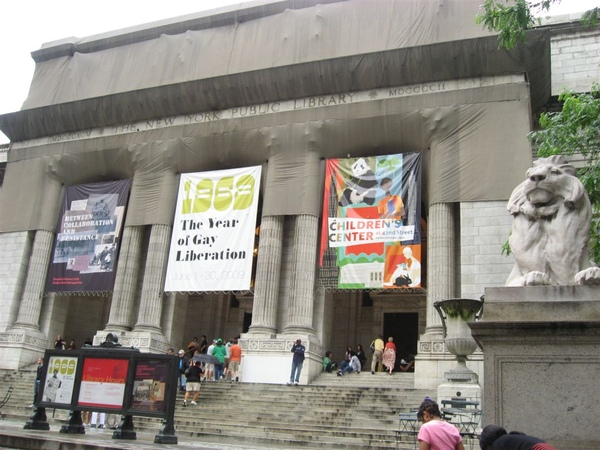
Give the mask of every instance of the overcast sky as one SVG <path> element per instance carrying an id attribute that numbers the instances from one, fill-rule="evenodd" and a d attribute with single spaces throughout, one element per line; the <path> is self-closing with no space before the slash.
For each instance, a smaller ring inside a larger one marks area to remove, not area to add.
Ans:
<path id="1" fill-rule="evenodd" d="M 246 2 L 242 0 L 105 0 L 101 2 L 92 2 L 88 0 L 1 0 L 0 5 L 0 44 L 3 65 L 0 69 L 0 114 L 18 111 L 26 98 L 33 73 L 34 64 L 29 53 L 40 48 L 42 44 L 72 36 L 82 37 L 163 19 Z M 600 0 L 563 0 L 551 10 L 552 15 L 583 11 L 600 4 Z M 0 143 L 7 143 L 8 139 L 0 132 Z"/>

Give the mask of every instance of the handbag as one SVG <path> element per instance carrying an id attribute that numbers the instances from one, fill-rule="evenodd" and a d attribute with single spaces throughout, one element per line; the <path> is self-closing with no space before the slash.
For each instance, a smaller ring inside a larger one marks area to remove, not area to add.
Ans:
<path id="1" fill-rule="evenodd" d="M 371 353 L 374 353 L 375 349 L 374 341 L 373 341 L 370 346 L 370 349 Z"/>

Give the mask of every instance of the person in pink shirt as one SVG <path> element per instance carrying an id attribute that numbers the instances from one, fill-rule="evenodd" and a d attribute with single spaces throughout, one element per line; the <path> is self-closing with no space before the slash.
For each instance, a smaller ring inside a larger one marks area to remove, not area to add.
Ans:
<path id="1" fill-rule="evenodd" d="M 423 422 L 418 433 L 419 450 L 464 450 L 462 439 L 458 430 L 454 425 L 442 420 L 442 415 L 437 403 L 430 398 L 426 398 L 420 406 L 417 416 L 419 420 Z"/>

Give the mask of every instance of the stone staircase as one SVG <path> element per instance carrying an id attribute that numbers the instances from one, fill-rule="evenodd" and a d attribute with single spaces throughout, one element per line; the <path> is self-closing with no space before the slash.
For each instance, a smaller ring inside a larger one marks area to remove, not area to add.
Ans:
<path id="1" fill-rule="evenodd" d="M 333 447 L 337 448 L 414 449 L 414 440 L 410 438 L 399 441 L 396 432 L 398 425 L 397 414 L 400 410 L 417 406 L 426 395 L 435 396 L 434 392 L 414 389 L 414 373 L 396 373 L 392 376 L 382 373 L 363 372 L 342 377 L 325 373 L 308 386 L 296 386 L 244 383 L 233 383 L 225 381 L 203 383 L 197 406 L 182 407 L 183 394 L 178 394 L 175 416 L 176 435 L 199 442 L 236 443 L 245 442 L 249 444 L 288 448 L 300 447 L 309 448 Z M 1 411 L 8 417 L 27 420 L 32 413 L 31 404 L 35 370 L 0 371 L 0 397 L 11 385 L 15 391 Z M 161 420 L 135 416 L 134 423 L 137 431 L 158 432 Z M 51 427 L 59 426 L 68 418 L 68 411 L 59 409 L 46 411 Z"/>

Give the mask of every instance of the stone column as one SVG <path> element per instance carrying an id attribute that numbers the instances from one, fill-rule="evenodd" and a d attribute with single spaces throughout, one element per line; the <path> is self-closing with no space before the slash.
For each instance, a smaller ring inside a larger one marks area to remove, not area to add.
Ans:
<path id="1" fill-rule="evenodd" d="M 315 278 L 315 271 L 317 254 L 319 221 L 317 217 L 309 215 L 300 215 L 296 217 L 294 228 L 294 251 L 293 266 L 291 272 L 292 279 L 289 303 L 288 324 L 284 330 L 286 334 L 294 333 L 315 334 L 312 324 L 314 304 Z"/>
<path id="2" fill-rule="evenodd" d="M 437 388 L 443 380 L 440 376 L 444 371 L 444 364 L 454 358 L 445 351 L 443 336 L 443 327 L 441 319 L 433 306 L 436 301 L 455 297 L 455 239 L 453 209 L 453 205 L 445 203 L 430 204 L 429 213 L 428 236 L 428 288 L 426 304 L 426 330 L 420 337 L 418 345 L 418 352 L 415 365 L 415 388 L 420 389 Z"/>
<path id="3" fill-rule="evenodd" d="M 43 230 L 37 230 L 35 235 L 28 267 L 24 290 L 19 308 L 17 319 L 13 328 L 20 329 L 28 329 L 36 331 L 40 330 L 39 325 L 40 315 L 45 287 L 46 278 L 53 245 L 54 233 Z"/>
<path id="4" fill-rule="evenodd" d="M 435 301 L 456 297 L 455 272 L 456 261 L 455 256 L 455 230 L 453 204 L 449 203 L 438 203 L 430 206 L 429 211 L 428 242 L 428 283 L 427 306 L 427 333 L 442 334 L 442 319 L 432 305 Z"/>
<path id="5" fill-rule="evenodd" d="M 135 297 L 140 264 L 140 257 L 142 244 L 143 226 L 126 226 L 124 228 L 120 245 L 120 250 L 114 289 L 108 322 L 105 328 L 106 331 L 127 331 L 131 330 L 132 324 L 132 313 L 135 301 Z"/>
<path id="6" fill-rule="evenodd" d="M 149 331 L 161 333 L 161 319 L 164 279 L 171 235 L 171 227 L 163 224 L 156 224 L 152 226 L 144 275 L 142 290 L 142 295 L 137 322 L 134 331 Z"/>
<path id="7" fill-rule="evenodd" d="M 249 333 L 265 333 L 272 334 L 277 332 L 276 324 L 280 277 L 283 242 L 283 230 L 284 216 L 267 216 L 262 218 L 260 231 L 259 250 L 257 260 L 257 265 L 254 300 L 252 314 L 252 324 L 249 329 Z"/>

